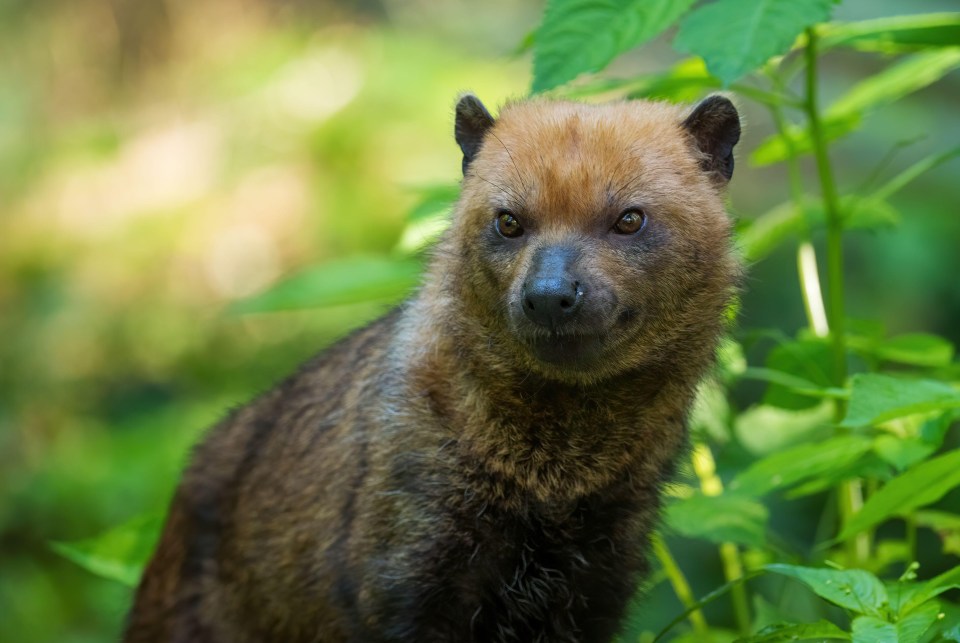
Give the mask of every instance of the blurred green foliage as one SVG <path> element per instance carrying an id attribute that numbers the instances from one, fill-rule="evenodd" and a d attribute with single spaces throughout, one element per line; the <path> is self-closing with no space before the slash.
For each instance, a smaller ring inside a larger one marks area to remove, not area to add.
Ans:
<path id="1" fill-rule="evenodd" d="M 511 53 L 540 18 L 540 6 L 524 3 L 287 3 L 167 0 L 154 3 L 52 0 L 0 3 L 0 431 L 0 641 L 100 641 L 117 637 L 135 578 L 190 448 L 206 427 L 350 328 L 376 316 L 414 287 L 426 244 L 442 228 L 459 179 L 459 155 L 452 141 L 452 105 L 458 91 L 470 88 L 491 105 L 528 93 L 532 63 Z M 846 364 L 853 376 L 838 382 L 831 340 L 812 327 L 797 271 L 797 247 L 806 243 L 824 258 L 832 214 L 816 189 L 812 131 L 803 115 L 802 31 L 831 8 L 827 2 L 798 2 L 788 17 L 750 14 L 758 2 L 603 2 L 597 29 L 583 21 L 597 2 L 549 0 L 541 25 L 526 41 L 533 58 L 533 89 L 591 100 L 627 96 L 690 101 L 729 84 L 748 122 L 730 198 L 743 251 L 751 266 L 735 338 L 724 347 L 716 380 L 705 385 L 693 419 L 698 446 L 670 505 L 660 565 L 627 627 L 625 640 L 646 639 L 676 621 L 664 638 L 731 641 L 747 628 L 757 641 L 838 638 L 913 641 L 960 635 L 960 610 L 953 604 L 960 526 L 955 430 L 960 372 L 953 348 L 960 339 L 960 271 L 957 169 L 960 22 L 948 2 L 915 3 L 918 15 L 893 19 L 901 3 L 851 1 L 833 9 L 833 21 L 812 27 L 821 49 L 822 124 L 841 191 L 835 208 L 843 217 L 847 305 Z M 725 8 L 772 28 L 717 43 L 709 12 Z M 852 481 L 866 499 L 862 507 L 841 507 Z M 684 601 L 710 597 L 686 619 Z M 795 44 L 796 52 L 750 72 Z"/>

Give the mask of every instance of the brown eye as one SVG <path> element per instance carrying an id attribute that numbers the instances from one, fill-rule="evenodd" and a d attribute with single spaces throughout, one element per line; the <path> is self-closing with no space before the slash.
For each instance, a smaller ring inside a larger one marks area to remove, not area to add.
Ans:
<path id="1" fill-rule="evenodd" d="M 614 227 L 615 232 L 626 235 L 635 234 L 644 228 L 647 220 L 645 213 L 639 209 L 627 209 L 620 217 Z"/>
<path id="2" fill-rule="evenodd" d="M 523 229 L 518 220 L 509 212 L 505 211 L 501 211 L 496 220 L 496 228 L 500 235 L 507 238 L 515 238 L 523 235 Z"/>

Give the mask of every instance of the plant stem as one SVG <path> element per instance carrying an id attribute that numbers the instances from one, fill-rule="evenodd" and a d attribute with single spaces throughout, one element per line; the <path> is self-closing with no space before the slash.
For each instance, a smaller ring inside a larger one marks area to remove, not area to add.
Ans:
<path id="1" fill-rule="evenodd" d="M 809 327 L 817 337 L 825 337 L 830 332 L 823 301 L 817 264 L 816 252 L 810 240 L 810 230 L 804 210 L 804 196 L 802 178 L 797 154 L 793 139 L 789 136 L 787 124 L 781 104 L 770 104 L 769 108 L 778 132 L 783 139 L 787 149 L 787 166 L 791 196 L 794 206 L 803 218 L 805 224 L 801 233 L 802 237 L 797 248 L 797 265 L 802 297 Z M 777 94 L 784 94 L 785 90 L 782 80 L 773 72 L 770 76 Z"/>
<path id="2" fill-rule="evenodd" d="M 809 122 L 814 154 L 819 177 L 826 216 L 827 248 L 827 272 L 829 288 L 829 300 L 828 313 L 834 362 L 834 384 L 840 387 L 845 385 L 847 372 L 846 365 L 843 260 L 843 221 L 836 187 L 826 146 L 826 141 L 817 104 L 817 36 L 814 29 L 807 28 L 808 45 L 805 51 L 806 59 L 806 99 L 805 108 Z M 838 402 L 838 413 L 842 419 L 845 403 Z"/>
<path id="3" fill-rule="evenodd" d="M 698 444 L 694 447 L 692 463 L 694 470 L 700 481 L 701 489 L 705 496 L 716 496 L 723 493 L 723 486 L 722 481 L 716 473 L 716 464 L 709 447 L 703 444 Z M 739 632 L 744 636 L 750 636 L 750 618 L 749 601 L 746 589 L 742 583 L 731 588 L 731 599 Z M 739 550 L 735 543 L 725 542 L 720 545 L 719 550 L 724 572 L 725 578 L 728 583 L 738 580 L 744 576 L 744 570 Z"/>
<path id="4" fill-rule="evenodd" d="M 810 131 L 826 216 L 827 270 L 829 289 L 828 315 L 834 365 L 833 380 L 837 387 L 845 386 L 847 373 L 844 299 L 843 242 L 844 224 L 837 191 L 827 151 L 827 143 L 820 116 L 817 97 L 817 34 L 813 28 L 807 28 L 806 67 L 806 96 L 805 109 L 809 121 Z M 863 493 L 861 480 L 850 480 L 841 484 L 839 489 L 842 524 L 846 524 L 863 504 Z M 848 542 L 848 552 L 852 564 L 869 557 L 869 535 L 861 533 Z M 845 415 L 846 401 L 839 399 L 835 401 L 835 418 L 838 423 Z"/>
<path id="5" fill-rule="evenodd" d="M 905 523 L 906 529 L 905 536 L 908 552 L 908 558 L 906 562 L 908 566 L 917 560 L 917 525 L 914 517 L 912 514 L 905 517 Z"/>
<path id="6" fill-rule="evenodd" d="M 673 588 L 676 595 L 686 609 L 690 610 L 689 619 L 694 631 L 702 636 L 707 634 L 709 627 L 701 610 L 694 608 L 697 602 L 692 592 L 689 584 L 685 576 L 659 535 L 654 535 L 652 542 L 653 551 L 664 570 Z"/>

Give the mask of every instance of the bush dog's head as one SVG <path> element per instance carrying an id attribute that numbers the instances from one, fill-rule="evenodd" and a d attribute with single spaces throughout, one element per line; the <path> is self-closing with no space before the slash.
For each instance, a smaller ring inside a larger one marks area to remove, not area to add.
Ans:
<path id="1" fill-rule="evenodd" d="M 569 383 L 590 382 L 658 363 L 685 346 L 712 351 L 738 270 L 730 246 L 730 225 L 721 197 L 734 169 L 733 148 L 741 135 L 737 111 L 726 97 L 711 96 L 692 109 L 663 103 L 634 101 L 595 105 L 537 99 L 506 106 L 495 120 L 474 95 L 464 95 L 456 107 L 455 137 L 463 152 L 462 194 L 444 250 L 455 258 L 457 274 L 452 274 L 464 327 L 469 327 L 490 358 Z"/>

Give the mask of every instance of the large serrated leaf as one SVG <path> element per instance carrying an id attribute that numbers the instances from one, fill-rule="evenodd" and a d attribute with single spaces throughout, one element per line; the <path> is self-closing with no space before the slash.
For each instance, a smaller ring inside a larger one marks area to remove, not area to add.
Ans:
<path id="1" fill-rule="evenodd" d="M 534 55 L 533 92 L 542 92 L 566 83 L 582 73 L 599 71 L 618 55 L 654 37 L 670 26 L 689 9 L 694 0 L 548 0 L 543 22 L 537 31 L 534 43 Z"/>
<path id="2" fill-rule="evenodd" d="M 687 537 L 704 539 L 718 544 L 728 542 L 750 546 L 763 547 L 766 543 L 766 532 L 769 513 L 765 506 L 751 498 L 730 494 L 711 496 L 698 494 L 673 502 L 666 509 L 666 523 L 677 532 Z"/>
<path id="3" fill-rule="evenodd" d="M 960 485 L 960 451 L 954 451 L 920 463 L 890 481 L 871 496 L 863 506 L 847 523 L 839 536 L 841 540 L 848 538 L 859 532 L 874 526 L 892 517 L 905 515 L 915 509 L 935 503 L 951 490 Z"/>
<path id="4" fill-rule="evenodd" d="M 813 623 L 777 623 L 766 626 L 755 634 L 748 637 L 738 639 L 733 643 L 782 643 L 795 641 L 812 640 L 822 641 L 827 640 L 850 640 L 850 635 L 831 622 L 824 620 Z"/>
<path id="5" fill-rule="evenodd" d="M 846 23 L 829 23 L 821 26 L 818 30 L 821 50 L 839 46 L 846 46 L 865 51 L 878 51 L 888 53 L 923 49 L 933 47 L 953 46 L 960 42 L 960 13 L 950 12 L 896 16 Z"/>
<path id="6" fill-rule="evenodd" d="M 914 414 L 960 408 L 960 391 L 941 381 L 888 376 L 879 374 L 857 374 L 852 379 L 852 389 L 848 410 L 842 425 L 850 428 L 881 423 L 896 418 Z"/>
<path id="7" fill-rule="evenodd" d="M 367 302 L 380 302 L 400 299 L 418 284 L 423 265 L 415 259 L 393 259 L 385 257 L 369 256 L 339 260 L 311 268 L 284 280 L 264 292 L 234 304 L 232 311 L 238 313 L 254 313 L 315 308 Z"/>
<path id="8" fill-rule="evenodd" d="M 829 18 L 834 0 L 793 0 L 786 2 L 779 0 L 718 0 L 702 6 L 689 14 L 683 21 L 674 43 L 675 49 L 704 57 L 709 71 L 727 85 L 762 65 L 769 59 L 788 50 L 804 28 Z"/>
<path id="9" fill-rule="evenodd" d="M 765 565 L 766 570 L 793 578 L 805 584 L 820 597 L 846 609 L 862 614 L 881 616 L 889 602 L 885 587 L 877 577 L 867 571 L 858 569 L 843 570 L 820 568 L 812 568 L 782 564 Z"/>
<path id="10" fill-rule="evenodd" d="M 51 543 L 51 547 L 58 553 L 96 575 L 119 582 L 131 587 L 136 586 L 143 568 L 155 547 L 159 535 L 162 518 L 158 514 L 139 517 L 92 538 L 76 541 L 66 542 L 60 541 Z"/>
<path id="11" fill-rule="evenodd" d="M 918 643 L 924 635 L 937 620 L 939 612 L 939 607 L 937 603 L 931 602 L 925 604 L 909 615 L 893 623 L 874 616 L 862 616 L 853 620 L 852 625 L 853 643 Z"/>

